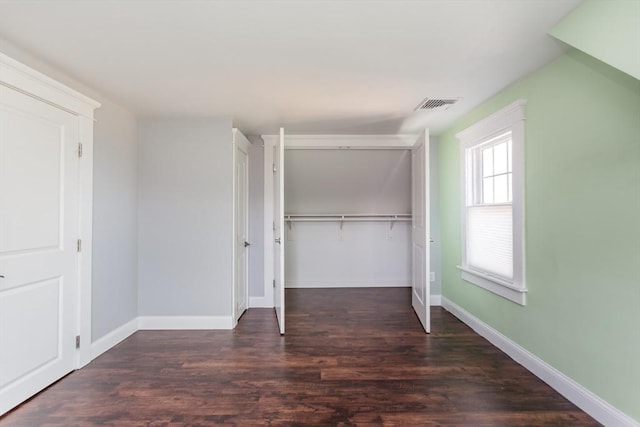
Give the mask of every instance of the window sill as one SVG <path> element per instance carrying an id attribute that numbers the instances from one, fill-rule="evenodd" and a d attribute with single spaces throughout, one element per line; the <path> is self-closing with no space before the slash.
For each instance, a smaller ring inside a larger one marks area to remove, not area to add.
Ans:
<path id="1" fill-rule="evenodd" d="M 502 279 L 497 278 L 481 272 L 476 271 L 460 266 L 456 267 L 461 271 L 461 275 L 462 279 L 478 286 L 502 297 L 521 305 L 526 305 L 526 289 L 522 289 Z"/>

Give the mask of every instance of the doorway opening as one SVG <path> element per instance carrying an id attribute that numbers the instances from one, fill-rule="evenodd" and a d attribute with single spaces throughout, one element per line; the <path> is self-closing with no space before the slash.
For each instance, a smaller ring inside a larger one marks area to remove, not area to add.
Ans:
<path id="1" fill-rule="evenodd" d="M 291 287 L 411 286 L 412 305 L 425 331 L 430 332 L 429 233 L 429 136 L 427 131 L 419 135 L 285 135 L 282 128 L 277 136 L 262 136 L 265 144 L 265 215 L 273 214 L 265 220 L 265 291 L 270 288 L 274 299 L 280 332 L 284 334 L 285 314 L 284 289 Z M 333 281 L 327 276 L 333 274 Z"/>

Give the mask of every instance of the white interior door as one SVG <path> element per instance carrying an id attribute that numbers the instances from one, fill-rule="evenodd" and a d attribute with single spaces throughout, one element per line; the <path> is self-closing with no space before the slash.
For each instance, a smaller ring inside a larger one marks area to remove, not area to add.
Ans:
<path id="1" fill-rule="evenodd" d="M 0 86 L 0 277 L 0 324 L 0 414 L 4 413 L 74 369 L 76 348 L 78 261 L 77 247 L 78 227 L 78 117 L 8 88 Z"/>
<path id="2" fill-rule="evenodd" d="M 274 305 L 279 328 L 281 334 L 285 334 L 285 315 L 284 260 L 284 152 L 284 129 L 280 127 L 279 137 L 276 142 L 274 152 L 274 235 Z"/>
<path id="3" fill-rule="evenodd" d="M 248 307 L 248 252 L 250 244 L 248 240 L 248 163 L 249 141 L 238 131 L 234 129 L 235 160 L 234 164 L 235 174 L 235 184 L 234 194 L 235 202 L 235 276 L 235 293 L 234 316 L 236 323 Z"/>
<path id="4" fill-rule="evenodd" d="M 426 333 L 430 332 L 430 287 L 429 274 L 430 270 L 429 233 L 430 216 L 429 201 L 429 140 L 428 129 L 417 140 L 412 150 L 412 286 L 412 305 Z"/>

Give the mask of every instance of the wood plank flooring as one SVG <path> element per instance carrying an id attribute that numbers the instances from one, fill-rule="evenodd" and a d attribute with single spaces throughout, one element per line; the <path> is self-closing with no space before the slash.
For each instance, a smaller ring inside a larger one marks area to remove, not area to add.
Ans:
<path id="1" fill-rule="evenodd" d="M 1 426 L 83 426 L 87 425 L 142 426 L 224 425 L 233 426 L 275 425 L 352 426 L 594 426 L 598 423 L 441 308 L 432 309 L 432 335 L 424 334 L 410 306 L 410 293 L 408 288 L 287 290 L 287 335 L 279 336 L 273 309 L 250 309 L 234 331 L 140 331 L 99 357 L 86 367 L 69 375 L 0 419 Z"/>

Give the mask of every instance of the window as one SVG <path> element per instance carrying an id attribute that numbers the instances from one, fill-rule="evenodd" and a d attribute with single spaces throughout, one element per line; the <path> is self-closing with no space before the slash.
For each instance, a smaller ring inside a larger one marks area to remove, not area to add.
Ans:
<path id="1" fill-rule="evenodd" d="M 520 100 L 457 134 L 461 144 L 462 194 L 462 264 L 459 268 L 463 279 L 522 305 L 526 303 L 526 289 L 524 279 L 524 196 L 523 192 L 524 162 L 524 108 L 526 101 Z"/>

